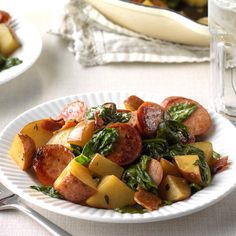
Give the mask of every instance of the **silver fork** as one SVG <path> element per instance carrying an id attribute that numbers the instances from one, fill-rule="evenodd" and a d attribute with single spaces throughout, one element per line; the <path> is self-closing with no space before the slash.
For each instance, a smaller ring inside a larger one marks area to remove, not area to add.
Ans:
<path id="1" fill-rule="evenodd" d="M 36 221 L 51 233 L 52 235 L 57 236 L 72 236 L 58 226 L 47 219 L 32 209 L 20 202 L 20 197 L 15 194 L 11 192 L 4 186 L 0 183 L 0 211 L 3 210 L 15 209 L 19 210 L 29 216 Z"/>
<path id="2" fill-rule="evenodd" d="M 18 20 L 13 18 L 14 19 L 11 19 L 8 25 L 12 28 L 11 29 L 15 30 L 14 31 L 18 29 L 19 28 L 19 24 Z"/>

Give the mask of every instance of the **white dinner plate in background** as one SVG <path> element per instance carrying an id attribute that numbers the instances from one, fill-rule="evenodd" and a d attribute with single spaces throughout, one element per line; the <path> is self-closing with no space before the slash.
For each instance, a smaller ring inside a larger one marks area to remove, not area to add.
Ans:
<path id="1" fill-rule="evenodd" d="M 12 14 L 12 18 L 11 21 L 15 20 L 14 21 L 14 25 L 16 25 L 16 27 L 14 31 L 21 44 L 21 47 L 14 52 L 11 56 L 12 57 L 17 57 L 24 62 L 18 65 L 2 71 L 0 71 L 0 85 L 7 82 L 8 81 L 16 78 L 21 74 L 31 67 L 35 61 L 36 61 L 40 54 L 42 49 L 42 41 L 41 37 L 39 33 L 32 23 L 31 23 L 25 19 L 19 16 L 19 17 Z"/>
<path id="2" fill-rule="evenodd" d="M 0 181 L 7 187 L 22 198 L 38 206 L 53 212 L 72 217 L 94 221 L 118 223 L 139 223 L 165 220 L 183 216 L 196 212 L 209 206 L 219 201 L 233 190 L 236 185 L 236 180 L 235 176 L 236 170 L 236 148 L 235 144 L 236 128 L 227 120 L 216 113 L 210 112 L 213 122 L 213 127 L 206 138 L 213 143 L 214 150 L 223 155 L 229 156 L 230 165 L 228 169 L 214 176 L 212 183 L 209 186 L 193 195 L 189 199 L 175 203 L 169 206 L 164 206 L 157 210 L 142 214 L 123 214 L 110 210 L 98 209 L 79 205 L 63 200 L 52 198 L 30 188 L 31 185 L 38 184 L 35 178 L 20 169 L 8 154 L 11 143 L 14 136 L 23 126 L 32 121 L 51 116 L 56 117 L 64 106 L 66 104 L 77 99 L 84 101 L 89 107 L 98 105 L 107 102 L 115 102 L 119 108 L 123 108 L 123 100 L 133 93 L 121 92 L 105 93 L 100 92 L 96 93 L 80 94 L 61 98 L 41 104 L 25 112 L 17 117 L 6 126 L 0 135 Z M 146 93 L 136 93 L 136 95 L 147 101 L 161 102 L 160 98 L 156 94 Z"/>

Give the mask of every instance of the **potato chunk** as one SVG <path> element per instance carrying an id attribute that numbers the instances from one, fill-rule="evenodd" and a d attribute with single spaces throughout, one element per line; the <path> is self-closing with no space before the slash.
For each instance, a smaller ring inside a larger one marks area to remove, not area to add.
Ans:
<path id="1" fill-rule="evenodd" d="M 163 158 L 161 158 L 160 161 L 160 163 L 163 169 L 163 175 L 164 177 L 168 175 L 171 175 L 179 177 L 181 176 L 179 171 L 176 165 L 175 165 L 167 160 Z"/>
<path id="2" fill-rule="evenodd" d="M 3 55 L 7 57 L 11 55 L 16 49 L 20 47 L 20 44 L 13 33 L 10 29 L 6 24 L 0 24 L 0 53 Z"/>
<path id="3" fill-rule="evenodd" d="M 20 134 L 16 134 L 13 140 L 11 147 L 9 151 L 9 155 L 15 160 L 18 165 L 22 170 L 26 170 L 30 167 L 32 162 L 32 158 L 36 149 L 35 143 L 34 142 L 29 136 L 22 134 L 18 133 Z"/>
<path id="4" fill-rule="evenodd" d="M 136 111 L 143 102 L 144 104 L 144 101 L 140 98 L 134 95 L 132 95 L 128 97 L 124 102 L 125 108 L 128 110 L 132 111 Z"/>
<path id="5" fill-rule="evenodd" d="M 200 149 L 204 152 L 205 158 L 208 164 L 212 161 L 213 150 L 212 143 L 206 141 L 204 142 L 196 142 L 191 144 L 191 146 L 193 146 Z"/>
<path id="6" fill-rule="evenodd" d="M 159 187 L 159 193 L 162 199 L 174 202 L 186 199 L 191 195 L 191 190 L 187 182 L 184 178 L 168 175 L 167 175 Z"/>
<path id="7" fill-rule="evenodd" d="M 179 170 L 184 177 L 184 178 L 190 182 L 192 182 L 201 185 L 202 183 L 202 181 L 200 169 L 198 164 L 196 163 L 199 162 L 199 158 L 198 155 L 184 155 L 182 156 L 175 156 L 174 158 Z"/>
<path id="8" fill-rule="evenodd" d="M 53 136 L 53 132 L 49 130 L 46 129 L 46 127 L 44 127 L 45 123 L 45 119 L 41 119 L 43 120 L 39 120 L 31 122 L 26 125 L 21 129 L 20 133 L 25 134 L 32 138 L 34 140 L 36 147 L 37 148 L 42 146 L 46 144 L 51 137 Z"/>
<path id="9" fill-rule="evenodd" d="M 68 138 L 68 143 L 78 145 L 82 147 L 92 138 L 93 133 L 95 129 L 95 121 L 93 120 L 84 121 L 86 120 L 82 121 L 76 125 L 70 134 Z"/>
<path id="10" fill-rule="evenodd" d="M 93 158 L 90 163 L 88 169 L 99 176 L 112 175 L 114 175 L 120 179 L 124 170 L 123 168 L 114 162 L 108 159 L 97 153 Z"/>
<path id="11" fill-rule="evenodd" d="M 55 133 L 50 139 L 51 140 L 48 140 L 47 144 L 59 144 L 64 146 L 70 149 L 70 144 L 68 142 L 68 138 L 70 134 L 74 128 L 75 127 L 71 127 L 71 128 L 60 130 L 60 131 Z"/>
<path id="12" fill-rule="evenodd" d="M 66 199 L 72 202 L 76 203 L 85 204 L 86 199 L 96 193 L 96 183 L 93 179 L 91 174 L 88 169 L 74 160 L 72 160 L 57 179 L 54 183 L 54 188 Z"/>
<path id="13" fill-rule="evenodd" d="M 97 188 L 97 192 L 94 195 L 87 199 L 86 203 L 90 206 L 99 208 L 112 209 L 126 206 L 135 204 L 134 197 L 134 192 L 124 183 L 115 176 L 114 175 L 110 175 L 104 177 L 99 184 Z"/>

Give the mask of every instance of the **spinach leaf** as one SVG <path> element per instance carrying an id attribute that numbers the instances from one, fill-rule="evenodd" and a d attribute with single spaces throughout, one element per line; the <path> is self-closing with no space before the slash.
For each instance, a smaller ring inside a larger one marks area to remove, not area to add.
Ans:
<path id="1" fill-rule="evenodd" d="M 119 122 L 124 123 L 129 121 L 131 117 L 131 114 L 128 112 L 118 112 L 115 104 L 113 103 L 106 103 L 102 105 L 101 106 L 93 107 L 88 110 L 86 114 L 86 117 L 88 120 L 95 119 L 95 115 L 98 114 L 98 117 L 102 119 L 104 123 L 104 125 L 106 125 L 111 122 L 116 123 L 114 122 Z"/>
<path id="2" fill-rule="evenodd" d="M 180 103 L 172 106 L 168 109 L 168 114 L 169 112 L 170 119 L 181 123 L 182 122 L 188 118 L 197 108 L 197 105 L 193 103 L 192 104 L 186 103 Z"/>
<path id="3" fill-rule="evenodd" d="M 84 164 L 88 164 L 91 160 L 95 153 L 99 153 L 105 156 L 109 155 L 112 151 L 113 144 L 117 139 L 119 135 L 117 130 L 114 128 L 104 128 L 104 129 L 94 134 L 90 141 L 86 144 L 85 145 L 82 151 L 82 152 L 75 160 L 81 164 L 86 165 Z"/>
<path id="4" fill-rule="evenodd" d="M 34 189 L 43 193 L 46 195 L 50 196 L 51 197 L 60 199 L 64 199 L 63 196 L 62 196 L 51 186 L 30 186 L 30 188 Z"/>
<path id="5" fill-rule="evenodd" d="M 172 205 L 174 203 L 172 201 L 166 200 L 162 200 L 162 201 L 161 205 L 164 206 Z"/>
<path id="6" fill-rule="evenodd" d="M 176 9 L 178 7 L 181 1 L 179 0 L 163 0 L 164 3 L 167 3 L 165 4 L 169 7 L 167 8 Z"/>
<path id="7" fill-rule="evenodd" d="M 150 156 L 142 155 L 139 162 L 133 165 L 126 169 L 122 177 L 122 179 L 131 189 L 135 191 L 136 190 L 138 186 L 140 186 L 144 189 L 151 192 L 156 192 L 157 188 L 157 186 L 156 184 L 148 173 L 147 170 L 147 164 L 149 160 L 151 160 Z"/>
<path id="8" fill-rule="evenodd" d="M 115 208 L 114 210 L 120 213 L 128 213 L 133 214 L 138 213 L 142 214 L 146 212 L 147 212 L 147 210 L 143 208 L 139 205 L 135 205 L 133 206 L 126 206 L 119 208 Z"/>
<path id="9" fill-rule="evenodd" d="M 153 157 L 159 157 L 165 155 L 166 155 L 168 148 L 168 144 L 166 140 L 164 139 L 158 138 L 154 138 L 156 139 L 149 139 L 143 140 L 142 145 L 142 153 L 143 155 L 147 155 Z"/>
<path id="10" fill-rule="evenodd" d="M 202 188 L 202 187 L 195 183 L 192 183 L 189 185 L 191 189 L 191 193 L 193 194 L 201 190 Z"/>
<path id="11" fill-rule="evenodd" d="M 6 58 L 2 55 L 0 53 L 0 71 L 4 70 L 17 65 L 21 64 L 22 62 L 21 60 L 15 57 Z"/>
<path id="12" fill-rule="evenodd" d="M 70 144 L 71 149 L 73 153 L 75 156 L 79 156 L 82 152 L 82 148 L 79 146 L 74 144 Z"/>
<path id="13" fill-rule="evenodd" d="M 209 167 L 205 158 L 204 152 L 200 149 L 196 147 L 189 145 L 177 144 L 170 147 L 169 148 L 169 155 L 172 157 L 176 155 L 198 155 L 199 159 L 199 162 L 197 163 L 199 166 L 203 183 L 204 186 L 208 186 L 210 184 L 211 180 L 211 172 Z"/>
<path id="14" fill-rule="evenodd" d="M 163 139 L 166 140 L 169 145 L 173 145 L 177 143 L 182 143 L 184 144 L 189 142 L 190 140 L 191 139 L 186 127 L 182 124 L 176 121 L 170 120 L 166 120 L 162 122 L 161 122 L 157 131 L 157 138 Z"/>
<path id="15" fill-rule="evenodd" d="M 220 159 L 221 155 L 213 150 L 213 156 L 212 154 L 213 159 L 217 159 L 215 160 Z"/>

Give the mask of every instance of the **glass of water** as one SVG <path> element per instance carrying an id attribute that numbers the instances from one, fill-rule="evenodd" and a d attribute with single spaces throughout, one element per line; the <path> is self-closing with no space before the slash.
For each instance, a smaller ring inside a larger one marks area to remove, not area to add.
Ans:
<path id="1" fill-rule="evenodd" d="M 208 3 L 209 26 L 211 35 L 211 68 L 212 88 L 212 92 L 213 104 L 216 111 L 226 116 L 232 120 L 236 120 L 236 0 L 209 0 Z"/>

